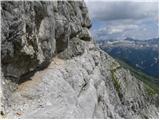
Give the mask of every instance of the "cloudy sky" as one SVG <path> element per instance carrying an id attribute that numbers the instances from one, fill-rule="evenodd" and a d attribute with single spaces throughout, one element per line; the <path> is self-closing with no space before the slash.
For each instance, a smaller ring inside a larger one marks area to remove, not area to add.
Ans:
<path id="1" fill-rule="evenodd" d="M 92 20 L 92 30 L 91 28 L 92 33 L 96 39 L 122 39 L 127 37 L 131 37 L 137 39 L 148 39 L 156 37 L 158 37 L 158 18 L 159 20 L 158 13 L 158 0 L 85 0 L 89 10 L 90 16 Z"/>

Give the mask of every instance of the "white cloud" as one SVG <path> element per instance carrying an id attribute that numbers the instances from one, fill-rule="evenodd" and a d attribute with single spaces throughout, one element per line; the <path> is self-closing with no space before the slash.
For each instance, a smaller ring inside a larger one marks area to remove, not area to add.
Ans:
<path id="1" fill-rule="evenodd" d="M 147 39 L 155 37 L 158 37 L 158 27 L 152 27 L 152 25 L 143 23 L 141 23 L 134 21 L 135 22 L 131 21 L 123 21 L 123 20 L 119 22 L 114 21 L 113 23 L 112 21 L 108 22 L 102 26 L 96 29 L 93 29 L 93 35 L 94 35 L 96 39 L 123 39 L 127 37 L 130 37 L 140 39 Z M 148 21 L 147 22 L 148 24 Z"/>
<path id="2" fill-rule="evenodd" d="M 125 2 L 106 2 L 107 0 L 105 1 L 88 1 L 86 2 L 90 13 L 92 18 L 95 18 L 101 20 L 111 20 L 128 19 L 141 19 L 151 17 L 157 17 L 158 15 L 158 3 L 156 2 L 134 2 L 130 0 L 129 0 Z"/>
<path id="3" fill-rule="evenodd" d="M 123 32 L 127 30 L 131 30 L 134 29 L 132 30 L 138 29 L 138 26 L 133 24 L 120 24 L 118 25 L 114 25 L 108 26 L 108 29 L 107 30 L 109 34 L 118 33 Z"/>
<path id="4" fill-rule="evenodd" d="M 108 33 L 109 34 L 117 33 L 122 32 L 123 32 L 123 29 L 119 28 L 113 28 L 109 30 Z"/>
<path id="5" fill-rule="evenodd" d="M 92 26 L 93 35 L 94 35 L 98 38 L 103 38 L 108 39 L 106 38 L 112 39 L 117 38 L 121 39 L 127 37 L 134 37 L 142 39 L 146 39 L 156 37 L 158 37 L 158 18 L 159 20 L 158 11 L 159 13 L 158 4 L 158 0 L 87 0 L 87 5 L 89 9 L 89 12 L 93 22 L 93 28 Z"/>

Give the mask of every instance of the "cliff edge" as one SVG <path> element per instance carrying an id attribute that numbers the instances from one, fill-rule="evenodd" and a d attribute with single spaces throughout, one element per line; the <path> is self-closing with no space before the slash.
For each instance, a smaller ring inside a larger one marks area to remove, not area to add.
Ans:
<path id="1" fill-rule="evenodd" d="M 115 60 L 96 46 L 89 30 L 91 26 L 91 21 L 89 18 L 88 11 L 84 1 L 47 1 L 49 2 L 39 1 L 32 2 L 26 1 L 1 1 L 1 57 L 2 67 L 1 86 L 2 90 L 1 99 L 1 116 L 5 118 L 158 118 L 158 94 L 153 91 L 150 87 L 139 80 L 126 69 L 125 69 Z"/>

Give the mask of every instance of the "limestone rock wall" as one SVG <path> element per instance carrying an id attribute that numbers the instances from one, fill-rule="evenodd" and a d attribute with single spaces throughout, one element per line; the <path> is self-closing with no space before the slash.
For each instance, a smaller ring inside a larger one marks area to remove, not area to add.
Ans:
<path id="1" fill-rule="evenodd" d="M 78 2 L 68 1 L 69 2 L 64 1 L 34 2 L 7 2 L 1 1 L 2 12 L 1 10 L 2 22 L 2 68 L 4 76 L 14 80 L 19 78 L 23 75 L 37 68 L 42 66 L 46 63 L 50 62 L 54 55 L 63 51 L 67 48 L 69 43 L 71 39 L 75 39 L 74 36 L 80 39 L 89 41 L 91 38 L 87 28 L 91 27 L 91 22 L 88 15 L 87 9 L 84 2 L 76 1 Z"/>
<path id="2" fill-rule="evenodd" d="M 40 1 L 35 2 L 23 1 L 11 2 L 1 1 L 1 17 L 2 23 L 1 32 L 2 42 L 1 46 L 2 64 L 2 89 L 1 116 L 8 118 L 158 118 L 158 106 L 156 101 L 158 97 L 154 96 L 149 96 L 145 89 L 145 85 L 135 77 L 127 70 L 123 68 L 111 57 L 96 47 L 89 31 L 91 24 L 86 6 L 84 1 Z"/>
<path id="3" fill-rule="evenodd" d="M 3 92 L 6 97 L 10 96 L 11 92 L 16 89 L 18 84 L 24 81 L 36 71 L 45 68 L 51 62 L 53 57 L 58 54 L 63 58 L 70 58 L 70 57 L 82 54 L 84 49 L 82 45 L 81 41 L 90 41 L 91 37 L 87 28 L 91 27 L 91 22 L 88 15 L 87 9 L 84 2 L 78 1 L 77 2 L 71 1 L 50 1 L 46 2 L 42 1 L 33 2 L 25 1 L 14 1 L 16 2 L 10 1 L 1 1 L 1 21 L 2 25 L 1 30 L 1 60 L 2 64 L 3 88 Z M 75 42 L 80 44 L 80 51 L 76 50 Z M 73 49 L 70 47 L 75 47 L 74 50 L 70 50 L 69 54 L 66 54 L 66 49 Z M 65 51 L 65 53 L 62 52 Z"/>

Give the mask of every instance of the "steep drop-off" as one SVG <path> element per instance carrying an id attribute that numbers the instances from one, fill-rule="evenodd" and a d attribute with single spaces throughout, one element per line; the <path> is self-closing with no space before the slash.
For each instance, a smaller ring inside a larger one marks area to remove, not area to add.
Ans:
<path id="1" fill-rule="evenodd" d="M 12 2 L 7 2 L 3 1 L 1 4 L 1 16 L 2 24 L 1 29 L 2 41 L 1 45 L 2 65 L 2 77 L 1 81 L 2 85 L 2 89 L 1 116 L 7 118 L 158 118 L 158 95 L 155 91 L 132 75 L 129 70 L 127 70 L 122 67 L 111 57 L 106 53 L 97 48 L 88 29 L 91 27 L 91 22 L 88 15 L 87 7 L 83 1 L 71 1 L 37 2 Z"/>

